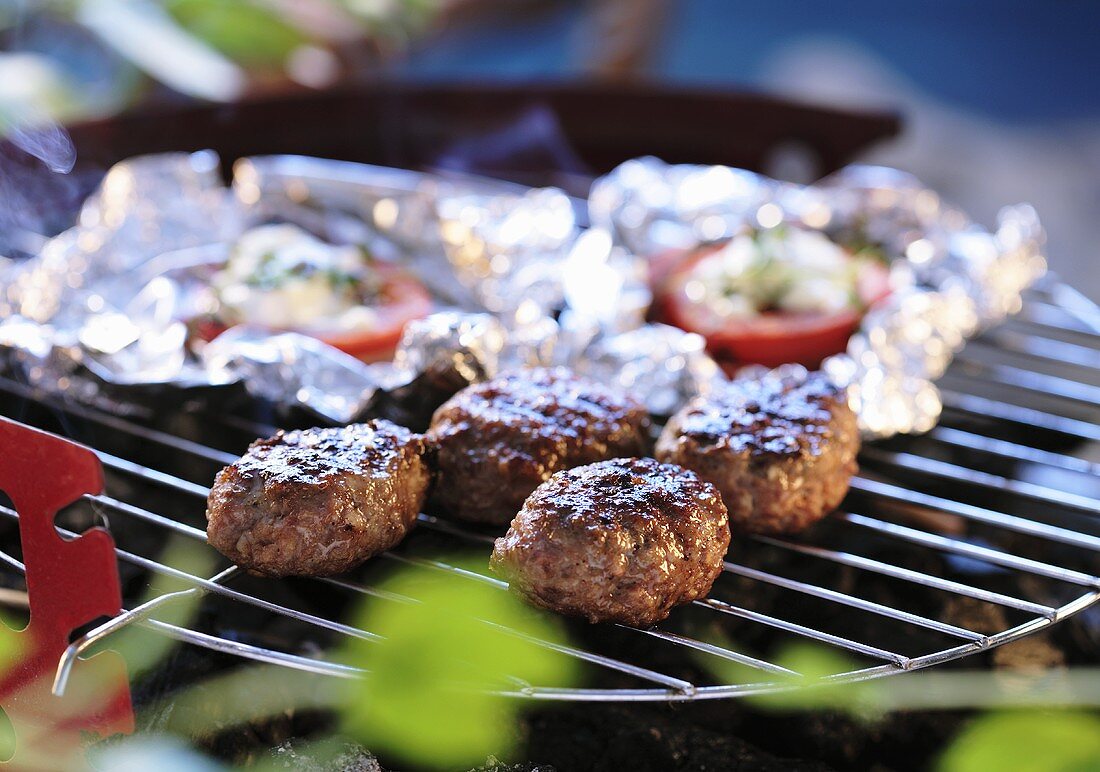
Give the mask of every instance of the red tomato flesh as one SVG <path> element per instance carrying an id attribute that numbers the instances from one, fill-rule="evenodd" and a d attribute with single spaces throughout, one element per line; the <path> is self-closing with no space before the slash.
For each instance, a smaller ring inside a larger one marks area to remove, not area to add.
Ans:
<path id="1" fill-rule="evenodd" d="M 654 312 L 657 320 L 703 335 L 713 356 L 725 367 L 732 369 L 745 364 L 759 364 L 772 368 L 789 362 L 817 368 L 824 358 L 845 350 L 849 338 L 858 326 L 864 312 L 851 309 L 830 313 L 765 312 L 751 318 L 719 319 L 706 307 L 689 299 L 684 291 L 687 275 L 700 260 L 725 245 L 718 245 L 690 251 L 668 251 L 656 256 L 651 263 L 651 279 L 655 295 Z M 857 290 L 866 308 L 889 294 L 888 269 L 881 264 L 868 262 L 857 280 Z"/>
<path id="2" fill-rule="evenodd" d="M 385 361 L 391 359 L 407 322 L 429 315 L 432 310 L 432 299 L 424 285 L 412 275 L 394 266 L 379 263 L 373 267 L 384 279 L 379 293 L 381 301 L 371 306 L 378 323 L 367 328 L 327 332 L 308 330 L 276 330 L 280 332 L 297 332 L 317 338 L 365 362 Z M 196 327 L 196 335 L 209 342 L 229 328 L 215 321 L 204 321 Z"/>

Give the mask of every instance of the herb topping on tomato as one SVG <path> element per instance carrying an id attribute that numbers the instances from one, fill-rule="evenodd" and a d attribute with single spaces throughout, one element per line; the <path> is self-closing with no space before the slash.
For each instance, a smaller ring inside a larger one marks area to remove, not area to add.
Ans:
<path id="1" fill-rule="evenodd" d="M 825 357 L 843 350 L 866 310 L 889 292 L 888 270 L 881 257 L 870 252 L 851 253 L 821 233 L 785 226 L 748 232 L 717 246 L 659 256 L 654 262 L 655 312 L 659 319 L 704 336 L 714 356 L 728 365 L 756 363 L 772 366 L 793 362 L 816 367 Z"/>
<path id="2" fill-rule="evenodd" d="M 199 333 L 208 338 L 233 325 L 247 323 L 310 335 L 369 362 L 391 357 L 407 322 L 428 315 L 432 307 L 430 295 L 418 279 L 396 266 L 376 260 L 360 246 L 328 244 L 293 225 L 259 226 L 241 236 L 224 267 L 214 276 L 212 283 L 219 307 L 215 325 L 206 325 Z"/>

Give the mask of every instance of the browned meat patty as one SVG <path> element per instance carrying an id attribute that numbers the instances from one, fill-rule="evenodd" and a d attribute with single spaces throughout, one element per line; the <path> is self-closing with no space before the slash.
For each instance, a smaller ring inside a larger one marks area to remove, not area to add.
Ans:
<path id="1" fill-rule="evenodd" d="M 768 377 L 758 381 L 735 381 L 712 395 L 696 398 L 670 419 L 657 443 L 657 458 L 692 469 L 721 490 L 734 530 L 759 533 L 789 533 L 802 530 L 836 508 L 846 495 L 852 475 L 857 471 L 856 457 L 861 443 L 855 415 L 848 406 L 843 394 L 820 373 L 810 373 L 804 378 L 793 376 L 782 378 Z"/>
<path id="2" fill-rule="evenodd" d="M 646 454 L 649 441 L 647 414 L 642 404 L 617 390 L 560 368 L 548 369 L 538 368 L 513 372 L 462 390 L 436 410 L 427 436 L 437 447 L 436 467 L 437 481 L 430 504 L 435 511 L 460 519 L 504 525 L 509 522 L 532 491 L 555 472 L 603 459 Z"/>
<path id="3" fill-rule="evenodd" d="M 424 438 L 387 421 L 378 420 L 345 427 L 282 432 L 271 438 L 255 441 L 240 460 L 219 472 L 208 499 L 208 535 L 209 543 L 241 567 L 272 576 L 339 574 L 400 542 L 415 522 L 428 488 L 429 472 L 423 460 Z"/>
<path id="4" fill-rule="evenodd" d="M 674 606 L 705 597 L 720 572 L 730 540 L 727 513 L 716 488 L 686 469 L 647 458 L 604 461 L 557 473 L 535 490 L 513 521 L 507 535 L 496 540 L 490 568 L 510 580 L 512 588 L 537 605 L 597 622 L 611 621 L 646 628 L 667 617 Z"/>

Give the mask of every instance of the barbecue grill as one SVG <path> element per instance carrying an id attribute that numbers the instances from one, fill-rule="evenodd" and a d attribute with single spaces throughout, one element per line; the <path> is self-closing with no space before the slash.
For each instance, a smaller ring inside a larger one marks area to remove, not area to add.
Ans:
<path id="1" fill-rule="evenodd" d="M 570 647 L 536 641 L 588 665 L 583 688 L 509 680 L 499 691 L 533 703 L 589 702 L 556 714 L 564 725 L 555 730 L 546 712 L 532 713 L 532 739 L 585 755 L 583 715 L 672 739 L 676 723 L 659 713 L 659 703 L 680 703 L 678 718 L 721 709 L 716 758 L 728 764 L 737 702 L 715 700 L 779 691 L 798 683 L 782 655 L 785 643 L 807 641 L 847 655 L 829 681 L 851 683 L 933 666 L 947 669 L 966 658 L 1051 628 L 1054 656 L 1081 663 L 1095 645 L 1100 535 L 1100 308 L 1050 274 L 1027 293 L 1021 312 L 968 344 L 939 383 L 945 409 L 939 425 L 926 436 L 897 437 L 864 446 L 859 474 L 840 512 L 796 538 L 737 538 L 709 598 L 676 611 L 651 631 L 568 622 Z M 183 403 L 150 393 L 117 392 L 68 398 L 38 391 L 0 364 L 0 435 L 42 428 L 88 446 L 103 470 L 106 486 L 59 514 L 55 523 L 67 535 L 105 524 L 115 539 L 124 610 L 80 627 L 63 653 L 70 624 L 44 670 L 56 693 L 75 694 L 88 655 L 131 626 L 186 644 L 133 684 L 135 705 L 152 706 L 210 673 L 259 661 L 319 679 L 356 678 L 360 673 L 326 656 L 347 639 L 375 640 L 376 632 L 346 625 L 352 605 L 367 595 L 383 603 L 410 602 L 382 588 L 388 570 L 404 566 L 505 592 L 485 568 L 494 532 L 426 517 L 403 544 L 344 577 L 324 579 L 259 579 L 223 562 L 203 575 L 162 562 L 166 541 L 179 538 L 204 551 L 205 496 L 217 470 L 237 458 L 254 438 L 316 422 L 230 390 L 196 394 Z M 551 145 L 575 148 L 585 168 L 560 168 L 543 152 L 486 166 L 473 157 L 464 169 L 532 184 L 553 184 L 580 193 L 599 172 L 643 152 L 674 160 L 721 162 L 758 170 L 787 140 L 812 149 L 821 174 L 837 169 L 867 143 L 898 131 L 897 118 L 839 113 L 752 97 L 704 92 L 679 97 L 645 88 L 556 87 L 456 90 L 383 85 L 222 107 L 189 106 L 71 127 L 81 163 L 112 163 L 137 153 L 211 147 L 225 159 L 290 151 L 406 168 L 436 168 L 441 150 L 495 130 L 511 131 L 530 110 L 549 110 L 561 120 Z M 0 492 L 0 606 L 28 606 L 23 560 L 33 562 L 16 529 L 18 516 Z M 905 725 L 903 739 L 885 732 L 880 747 L 909 767 L 929 746 L 937 727 Z M 849 767 L 854 746 L 842 727 L 800 721 L 823 759 L 838 753 Z M 783 756 L 790 751 L 791 721 L 777 727 L 749 726 L 755 743 Z M 21 481 L 31 488 L 50 490 L 66 466 L 62 457 Z M 226 743 L 253 753 L 260 732 L 264 749 L 282 742 L 251 726 Z M 36 208 L 65 210 L 99 175 L 87 169 L 80 188 L 63 200 L 35 200 Z M 161 620 L 185 598 L 201 603 L 186 627 Z M 654 763 L 652 737 L 629 735 L 632 756 Z M 21 438 L 3 443 L 0 479 L 20 455 Z M 154 577 L 168 578 L 181 588 L 147 601 Z M 290 719 L 290 736 L 308 735 L 318 722 L 300 715 Z M 70 596 L 100 580 L 73 572 Z M 480 560 L 481 570 L 443 556 L 459 553 Z"/>
<path id="2" fill-rule="evenodd" d="M 844 652 L 855 664 L 827 680 L 850 682 L 896 675 L 975 655 L 1056 625 L 1100 602 L 1100 415 L 1100 308 L 1050 275 L 1027 293 L 1022 312 L 967 344 L 940 383 L 945 409 L 940 425 L 924 436 L 903 436 L 864 447 L 860 472 L 840 512 L 798 538 L 737 538 L 711 594 L 652 630 L 577 625 L 571 646 L 534 640 L 590 665 L 586 687 L 518 683 L 501 687 L 511 697 L 563 701 L 687 701 L 737 697 L 791 688 L 791 671 L 768 658 L 786 641 L 807 640 Z M 86 650 L 133 624 L 196 647 L 329 677 L 356 678 L 361 672 L 318 654 L 348 636 L 371 639 L 375 633 L 340 622 L 345 604 L 363 595 L 384 595 L 387 602 L 408 602 L 375 589 L 379 570 L 390 563 L 452 574 L 455 582 L 484 582 L 506 592 L 504 581 L 438 558 L 447 551 L 479 551 L 487 560 L 493 534 L 425 515 L 407 542 L 345 578 L 259 580 L 232 566 L 202 577 L 157 561 L 168 536 L 203 542 L 205 500 L 214 471 L 238 458 L 250 441 L 295 422 L 248 398 L 216 410 L 199 402 L 167 409 L 145 402 L 84 403 L 60 399 L 6 376 L 0 377 L 0 415 L 90 445 L 105 470 L 106 492 L 85 496 L 85 514 L 71 516 L 68 534 L 102 519 L 116 540 L 127 610 L 76 637 L 57 665 L 56 693 L 64 692 L 70 667 Z M 7 604 L 24 604 L 17 547 L 10 528 L 3 538 Z M 202 611 L 189 628 L 156 620 L 156 613 L 184 596 L 202 596 Z M 152 574 L 185 582 L 187 589 L 133 605 Z M 700 664 L 711 658 L 736 663 L 745 677 L 728 683 Z M 5 505 L 0 512 L 9 523 L 19 515 Z"/>

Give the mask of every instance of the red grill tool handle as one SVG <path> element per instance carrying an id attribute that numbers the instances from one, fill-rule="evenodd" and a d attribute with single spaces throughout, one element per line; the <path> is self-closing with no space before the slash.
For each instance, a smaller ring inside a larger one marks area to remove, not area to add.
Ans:
<path id="1" fill-rule="evenodd" d="M 85 495 L 103 492 L 103 474 L 98 458 L 92 450 L 65 439 L 0 417 L 0 489 L 10 497 L 18 518 L 30 611 L 30 624 L 16 636 L 20 639 L 20 652 L 0 673 L 0 703 L 15 730 L 15 756 L 11 761 L 20 769 L 41 767 L 46 759 L 78 750 L 84 732 L 102 736 L 133 732 L 134 720 L 125 663 L 117 653 L 107 651 L 76 663 L 71 682 L 62 698 L 50 693 L 55 670 L 74 630 L 97 619 L 121 613 L 121 592 L 114 541 L 108 531 L 97 526 L 71 540 L 63 538 L 53 525 L 57 512 Z"/>

